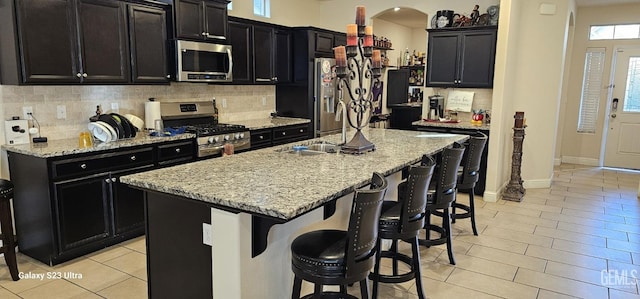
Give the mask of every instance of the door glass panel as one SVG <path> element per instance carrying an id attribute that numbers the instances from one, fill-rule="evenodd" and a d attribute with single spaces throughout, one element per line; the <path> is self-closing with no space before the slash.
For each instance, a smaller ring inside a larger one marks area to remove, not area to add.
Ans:
<path id="1" fill-rule="evenodd" d="M 627 77 L 627 82 L 625 91 L 625 95 L 623 111 L 626 112 L 640 112 L 640 57 L 630 57 L 629 61 L 629 65 Z"/>

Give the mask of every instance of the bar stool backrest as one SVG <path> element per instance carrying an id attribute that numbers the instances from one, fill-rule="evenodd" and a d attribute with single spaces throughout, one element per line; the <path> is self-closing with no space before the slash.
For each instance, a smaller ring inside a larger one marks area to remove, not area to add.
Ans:
<path id="1" fill-rule="evenodd" d="M 435 182 L 435 193 L 433 194 L 433 198 L 430 198 L 428 206 L 437 209 L 447 208 L 455 199 L 456 192 L 458 168 L 459 168 L 465 149 L 460 143 L 455 143 L 452 147 L 444 149 L 438 162 L 437 171 Z"/>
<path id="2" fill-rule="evenodd" d="M 373 268 L 375 261 L 375 248 L 378 232 L 378 225 L 382 204 L 387 186 L 387 182 L 383 175 L 377 172 L 373 174 L 372 183 L 372 189 L 359 189 L 355 191 L 348 228 L 348 237 L 345 255 L 346 259 L 346 276 L 349 277 L 356 273 L 366 272 Z"/>
<path id="3" fill-rule="evenodd" d="M 458 189 L 472 189 L 479 180 L 479 173 L 481 158 L 485 148 L 488 139 L 487 135 L 481 132 L 477 132 L 475 135 L 471 136 L 465 144 L 467 146 L 461 162 L 462 169 L 462 173 L 458 181 Z"/>
<path id="4" fill-rule="evenodd" d="M 399 196 L 403 200 L 400 218 L 401 222 L 399 230 L 400 234 L 402 234 L 414 231 L 418 231 L 424 227 L 426 213 L 425 213 L 428 189 L 434 172 L 435 162 L 432 158 L 424 156 L 422 166 L 413 166 L 409 168 L 408 175 L 406 182 L 406 188 L 404 188 L 404 194 Z"/>

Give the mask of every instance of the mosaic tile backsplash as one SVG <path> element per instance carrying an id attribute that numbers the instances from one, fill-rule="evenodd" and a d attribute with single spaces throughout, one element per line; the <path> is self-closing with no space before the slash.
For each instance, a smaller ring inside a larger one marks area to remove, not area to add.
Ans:
<path id="1" fill-rule="evenodd" d="M 76 138 L 81 131 L 87 130 L 87 124 L 91 116 L 95 115 L 97 105 L 101 106 L 103 113 L 114 112 L 111 108 L 113 103 L 118 105 L 120 114 L 133 114 L 144 119 L 144 103 L 150 98 L 154 98 L 158 101 L 187 101 L 200 100 L 209 101 L 216 98 L 220 116 L 220 122 L 230 122 L 268 117 L 275 109 L 275 86 L 214 85 L 191 83 L 172 83 L 168 85 L 135 85 L 47 86 L 18 86 L 0 85 L 0 99 L 2 116 L 5 120 L 15 116 L 23 117 L 23 107 L 28 106 L 32 107 L 34 115 L 40 124 L 42 135 L 52 140 L 71 138 Z M 59 105 L 64 105 L 66 109 L 66 119 L 57 119 L 56 111 Z M 226 99 L 226 108 L 222 104 L 222 99 Z"/>

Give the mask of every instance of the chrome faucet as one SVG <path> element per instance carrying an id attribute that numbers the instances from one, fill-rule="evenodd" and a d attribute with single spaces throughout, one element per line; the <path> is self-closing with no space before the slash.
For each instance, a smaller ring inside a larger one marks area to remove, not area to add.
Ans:
<path id="1" fill-rule="evenodd" d="M 346 128 L 347 110 L 345 102 L 341 99 L 337 104 L 337 108 L 335 120 L 339 121 L 342 116 L 342 124 L 341 139 L 341 143 L 339 144 L 346 144 L 347 140 L 346 133 Z"/>

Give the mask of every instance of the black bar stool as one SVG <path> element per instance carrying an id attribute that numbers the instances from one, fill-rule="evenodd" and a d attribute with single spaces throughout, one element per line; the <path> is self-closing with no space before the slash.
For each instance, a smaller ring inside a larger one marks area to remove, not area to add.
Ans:
<path id="1" fill-rule="evenodd" d="M 451 227 L 450 213 L 449 209 L 455 200 L 458 168 L 459 168 L 465 148 L 460 143 L 454 143 L 453 147 L 444 149 L 439 156 L 436 169 L 436 175 L 430 186 L 427 198 L 426 213 L 427 213 L 425 226 L 426 232 L 426 238 L 418 240 L 420 244 L 428 247 L 436 245 L 446 244 L 450 264 L 455 265 L 455 261 L 453 253 Z M 430 216 L 431 214 L 442 217 L 442 225 L 440 226 L 431 223 Z M 430 231 L 438 232 L 439 237 L 435 239 L 430 238 Z"/>
<path id="2" fill-rule="evenodd" d="M 0 235 L 0 239 L 3 245 L 0 249 L 0 253 L 3 253 L 12 278 L 15 281 L 19 280 L 17 263 L 16 258 L 15 247 L 17 244 L 13 231 L 13 227 L 11 211 L 11 200 L 13 197 L 13 185 L 9 180 L 0 179 L 0 231 L 2 232 Z"/>
<path id="3" fill-rule="evenodd" d="M 398 185 L 398 201 L 384 201 L 380 218 L 377 245 L 376 263 L 373 272 L 369 277 L 373 282 L 372 298 L 378 298 L 378 283 L 400 283 L 415 279 L 418 297 L 424 299 L 424 293 L 422 287 L 420 269 L 420 259 L 418 239 L 420 231 L 425 225 L 427 195 L 428 189 L 435 167 L 434 160 L 425 156 L 422 160 L 427 162 L 420 166 L 413 166 L 408 169 L 408 178 Z M 380 274 L 380 268 L 381 258 L 392 258 L 392 275 Z M 412 248 L 412 257 L 398 252 L 398 240 L 410 243 Z M 392 241 L 389 251 L 381 251 L 381 239 L 387 239 Z M 399 274 L 398 267 L 398 260 L 410 266 L 410 271 Z"/>
<path id="4" fill-rule="evenodd" d="M 305 233 L 295 238 L 291 245 L 292 259 L 292 269 L 295 275 L 292 295 L 292 299 L 300 298 L 302 279 L 315 284 L 314 293 L 303 298 L 359 298 L 346 293 L 347 285 L 360 281 L 361 298 L 369 298 L 367 276 L 374 266 L 375 258 L 375 248 L 378 232 L 378 222 L 383 201 L 387 186 L 387 180 L 380 174 L 374 172 L 370 190 L 360 189 L 355 192 L 347 231 L 339 230 L 320 230 Z M 340 285 L 340 292 L 323 292 L 323 285 Z"/>
<path id="5" fill-rule="evenodd" d="M 458 173 L 457 188 L 459 190 L 468 191 L 469 197 L 469 204 L 467 205 L 458 202 L 457 197 L 452 205 L 452 223 L 455 223 L 456 219 L 461 219 L 470 218 L 473 234 L 477 236 L 478 235 L 476 227 L 475 218 L 474 198 L 475 186 L 479 179 L 479 173 L 481 160 L 488 138 L 483 132 L 478 132 L 474 135 L 465 143 L 466 149 L 461 163 L 462 171 Z M 456 209 L 463 209 L 462 213 L 456 213 Z"/>

